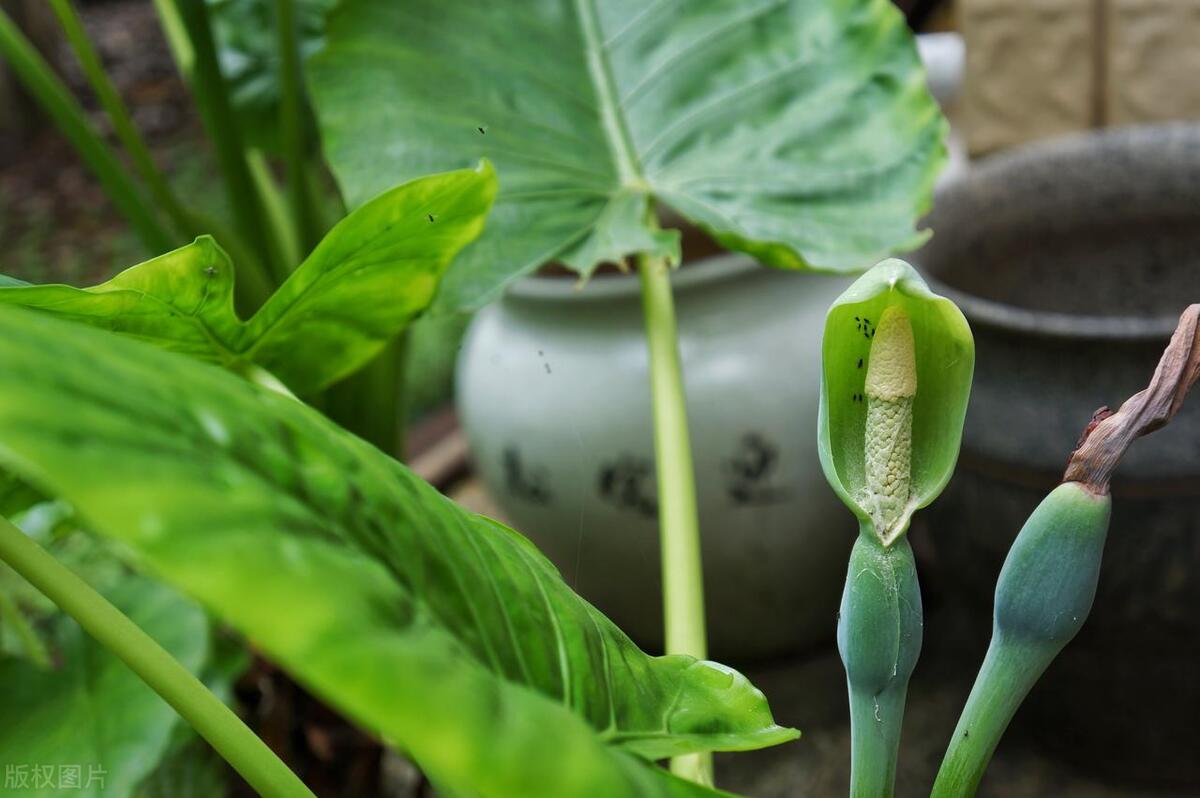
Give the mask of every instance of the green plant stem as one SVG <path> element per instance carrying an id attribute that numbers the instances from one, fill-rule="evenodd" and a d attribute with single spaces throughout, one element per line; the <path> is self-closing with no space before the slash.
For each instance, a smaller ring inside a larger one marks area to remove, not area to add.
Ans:
<path id="1" fill-rule="evenodd" d="M 156 254 L 171 248 L 176 242 L 163 225 L 155 212 L 113 151 L 89 123 L 82 108 L 47 63 L 4 11 L 0 8 L 0 53 L 7 61 L 30 94 L 51 118 L 101 184 L 121 214 L 131 225 L 148 250 Z"/>
<path id="2" fill-rule="evenodd" d="M 242 234 L 214 218 L 190 208 L 189 214 L 197 230 L 212 234 L 220 245 L 228 251 L 237 270 L 238 280 L 237 296 L 239 308 L 246 317 L 263 304 L 276 287 L 272 275 L 263 260 L 269 253 L 255 250 Z M 195 65 L 195 50 L 191 43 L 176 0 L 154 0 L 156 11 L 177 67 L 187 83 L 192 85 Z"/>
<path id="3" fill-rule="evenodd" d="M 339 191 L 334 187 L 327 191 L 327 184 L 323 161 L 318 158 L 310 158 L 307 163 L 307 167 L 305 176 L 309 186 L 308 191 L 314 199 L 318 225 L 323 234 L 327 232 L 339 221 L 348 215 L 349 211 Z"/>
<path id="4" fill-rule="evenodd" d="M 658 491 L 666 653 L 706 658 L 707 650 L 701 550 L 694 473 L 674 307 L 669 277 L 670 268 L 665 258 L 638 255 L 638 266 L 649 355 L 653 409 L 655 450 Z M 699 754 L 672 759 L 672 772 L 702 783 L 712 784 L 711 755 Z"/>
<path id="5" fill-rule="evenodd" d="M 133 121 L 128 109 L 106 73 L 77 13 L 70 0 L 50 0 L 50 4 L 79 63 L 88 82 L 108 116 L 118 139 L 128 154 L 136 171 L 148 189 L 152 199 L 171 220 L 179 234 L 186 239 L 205 231 L 197 229 L 194 221 L 173 191 L 165 177 L 155 163 L 148 147 Z"/>
<path id="6" fill-rule="evenodd" d="M 195 54 L 187 35 L 178 6 L 174 0 L 154 0 L 156 11 L 174 61 L 181 74 L 187 82 L 191 82 L 194 66 Z"/>
<path id="7" fill-rule="evenodd" d="M 273 374 L 253 363 L 247 362 L 234 369 L 250 382 L 264 388 L 297 401 L 297 397 Z"/>
<path id="8" fill-rule="evenodd" d="M 182 23 L 187 32 L 194 56 L 192 88 L 209 136 L 213 142 L 236 224 L 246 242 L 256 250 L 269 273 L 269 283 L 280 285 L 291 270 L 291 265 L 286 263 L 282 247 L 269 226 L 264 201 L 248 164 L 240 127 L 233 111 L 227 84 L 220 70 L 206 0 L 180 0 L 177 6 Z"/>
<path id="9" fill-rule="evenodd" d="M 212 234 L 233 256 L 245 291 L 259 304 L 272 292 L 272 284 L 262 281 L 262 267 L 239 235 L 217 220 L 186 207 L 180 200 L 155 162 L 148 146 L 135 125 L 127 107 L 107 75 L 79 17 L 70 0 L 50 0 L 53 9 L 90 85 L 107 113 L 115 133 L 130 157 L 137 172 L 149 190 L 152 199 L 171 219 L 178 233 L 185 239 L 192 239 L 201 234 Z M 164 28 L 170 34 L 180 23 L 174 6 L 167 0 L 160 0 Z M 190 70 L 191 48 L 184 37 L 187 50 Z M 179 29 L 174 35 L 183 36 Z"/>
<path id="10" fill-rule="evenodd" d="M 275 0 L 277 44 L 280 69 L 280 129 L 284 156 L 287 167 L 287 176 L 292 215 L 302 251 L 307 254 L 318 243 L 320 236 L 318 217 L 307 174 L 306 120 L 300 71 L 300 53 L 294 0 Z"/>
<path id="11" fill-rule="evenodd" d="M 893 795 L 898 748 L 907 692 L 907 681 L 876 694 L 849 686 L 849 697 L 852 730 L 851 785 L 849 794 L 851 798 L 889 798 Z"/>
<path id="12" fill-rule="evenodd" d="M 882 545 L 872 525 L 863 523 L 850 555 L 838 623 L 838 648 L 846 671 L 851 722 L 851 798 L 890 798 L 893 794 L 897 759 L 900 745 L 907 687 L 919 656 L 922 639 L 922 605 L 914 557 L 907 539 L 901 538 L 890 546 Z"/>
<path id="13" fill-rule="evenodd" d="M 263 201 L 263 207 L 273 236 L 280 246 L 283 259 L 291 271 L 302 261 L 298 232 L 288 211 L 287 203 L 283 197 L 276 183 L 269 164 L 261 150 L 253 148 L 246 151 L 246 158 L 252 178 Z"/>
<path id="14" fill-rule="evenodd" d="M 950 742 L 931 793 L 931 798 L 968 798 L 975 794 L 995 750 L 1013 716 L 1053 656 L 1038 656 L 1037 646 L 1031 646 L 1024 650 L 1008 641 L 998 640 L 994 638 Z"/>
<path id="15" fill-rule="evenodd" d="M 103 597 L 55 559 L 6 519 L 0 518 L 0 557 L 76 621 L 84 630 L 118 657 L 165 700 L 264 798 L 314 798 L 313 794 L 237 716 L 190 672 L 141 629 Z"/>

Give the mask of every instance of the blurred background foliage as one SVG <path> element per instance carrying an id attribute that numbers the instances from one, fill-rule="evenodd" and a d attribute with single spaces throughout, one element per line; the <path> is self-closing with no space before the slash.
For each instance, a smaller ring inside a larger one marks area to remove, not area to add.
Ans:
<path id="1" fill-rule="evenodd" d="M 95 284 L 147 258 L 141 243 L 64 139 L 16 90 L 4 64 L 0 67 L 0 272 L 35 283 L 60 282 L 78 286 Z M 177 194 L 201 212 L 230 224 L 232 216 L 214 156 L 186 86 L 179 75 L 151 0 L 85 0 L 76 6 L 105 67 Z M 277 59 L 270 0 L 209 0 L 222 69 L 232 86 L 232 96 L 250 143 L 269 152 L 279 149 L 272 135 L 278 113 Z M 452 391 L 454 357 L 470 317 L 444 316 L 419 320 L 410 331 L 407 370 L 409 415 L 415 420 L 449 401 Z M 36 42 L 89 112 L 89 120 L 115 142 L 107 116 L 88 88 L 85 77 L 42 0 L 3 0 L 3 7 Z M 321 18 L 335 0 L 303 0 L 297 4 L 302 53 L 309 55 L 321 45 Z M 340 214 L 340 203 L 331 180 L 321 178 L 318 199 L 331 219 Z"/>

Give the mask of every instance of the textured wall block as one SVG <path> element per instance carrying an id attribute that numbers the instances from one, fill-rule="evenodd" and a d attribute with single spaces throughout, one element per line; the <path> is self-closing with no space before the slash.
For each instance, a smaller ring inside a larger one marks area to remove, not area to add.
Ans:
<path id="1" fill-rule="evenodd" d="M 1097 7 L 1094 0 L 960 0 L 960 24 L 966 43 L 964 117 L 968 147 L 974 155 L 1036 139 L 1091 128 L 1096 120 L 1097 85 L 1094 66 L 1097 41 Z"/>
<path id="2" fill-rule="evenodd" d="M 1193 118 L 1200 118 L 1200 0 L 1107 0 L 1105 28 L 1108 45 L 1105 73 L 1106 83 L 1106 123 L 1119 124 Z"/>

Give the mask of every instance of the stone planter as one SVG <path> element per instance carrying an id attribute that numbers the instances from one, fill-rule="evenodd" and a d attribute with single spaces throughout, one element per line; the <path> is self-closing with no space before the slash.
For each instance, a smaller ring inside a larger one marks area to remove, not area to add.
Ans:
<path id="1" fill-rule="evenodd" d="M 1100 404 L 1115 407 L 1146 384 L 1182 309 L 1200 296 L 1200 127 L 1173 125 L 1092 134 L 1036 145 L 992 159 L 941 188 L 929 221 L 936 234 L 915 259 L 935 290 L 957 301 L 972 325 L 977 343 L 976 377 L 957 476 L 927 516 L 936 578 L 953 601 L 965 604 L 985 637 L 996 575 L 1011 541 L 1029 512 L 1058 480 L 1083 426 Z M 1113 481 L 1114 513 L 1095 607 L 1085 629 L 1050 669 L 1017 720 L 1035 725 L 1049 742 L 1090 769 L 1146 781 L 1200 783 L 1196 722 L 1200 693 L 1195 667 L 1200 647 L 1200 400 L 1194 395 L 1169 428 L 1134 444 Z"/>
<path id="2" fill-rule="evenodd" d="M 820 339 L 825 309 L 849 281 L 766 269 L 741 256 L 721 256 L 688 264 L 673 276 L 698 486 L 710 640 L 714 655 L 737 661 L 769 657 L 833 638 L 839 595 L 855 526 L 822 477 L 816 450 Z M 572 278 L 528 278 L 475 318 L 458 362 L 459 411 L 479 473 L 505 514 L 557 564 L 566 579 L 642 644 L 655 651 L 661 646 L 660 568 L 648 365 L 637 278 L 631 275 L 599 275 L 580 291 Z"/>

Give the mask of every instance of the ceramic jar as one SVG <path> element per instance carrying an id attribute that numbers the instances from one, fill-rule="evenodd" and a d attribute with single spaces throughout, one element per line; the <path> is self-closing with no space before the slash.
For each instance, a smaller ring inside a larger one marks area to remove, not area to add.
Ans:
<path id="1" fill-rule="evenodd" d="M 816 449 L 821 334 L 825 311 L 849 280 L 767 269 L 740 255 L 707 258 L 684 266 L 672 276 L 696 470 L 711 653 L 738 662 L 797 650 L 831 638 L 850 545 L 856 530 L 849 512 L 836 500 L 822 476 Z M 599 275 L 581 289 L 573 278 L 529 277 L 475 317 L 458 363 L 458 408 L 478 472 L 506 517 L 557 564 L 567 581 L 649 650 L 661 647 L 661 586 L 650 388 L 638 281 L 635 275 Z"/>

